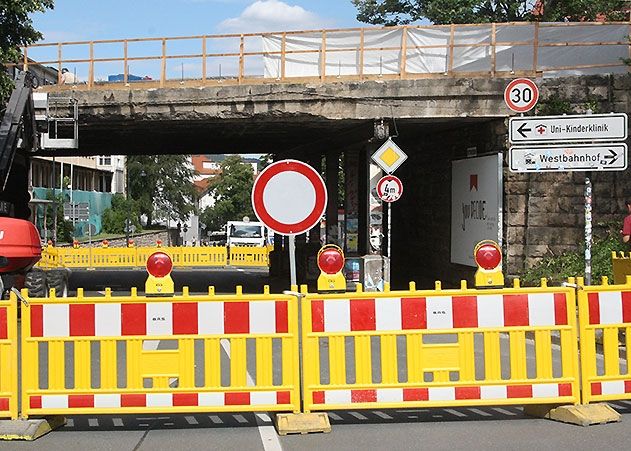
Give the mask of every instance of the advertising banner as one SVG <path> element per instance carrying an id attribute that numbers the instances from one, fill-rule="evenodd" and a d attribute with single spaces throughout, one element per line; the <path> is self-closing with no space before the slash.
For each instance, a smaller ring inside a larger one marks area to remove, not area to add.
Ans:
<path id="1" fill-rule="evenodd" d="M 451 231 L 451 262 L 475 267 L 473 253 L 475 245 L 482 240 L 488 239 L 496 241 L 501 245 L 502 239 L 502 154 L 493 155 L 452 161 Z"/>

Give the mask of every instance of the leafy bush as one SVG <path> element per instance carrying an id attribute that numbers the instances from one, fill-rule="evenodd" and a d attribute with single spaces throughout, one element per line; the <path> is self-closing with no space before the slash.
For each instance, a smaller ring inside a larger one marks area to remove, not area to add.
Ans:
<path id="1" fill-rule="evenodd" d="M 550 285 L 559 285 L 569 277 L 584 277 L 584 242 L 577 251 L 569 252 L 556 256 L 552 256 L 545 258 L 539 263 L 523 272 L 520 277 L 522 284 L 531 286 L 539 284 L 541 278 L 547 278 Z M 592 283 L 600 283 L 601 277 L 606 276 L 613 281 L 613 275 L 611 257 L 612 251 L 627 251 L 620 238 L 620 223 L 603 223 L 596 226 L 592 247 Z"/>
<path id="2" fill-rule="evenodd" d="M 135 230 L 139 232 L 142 228 L 139 219 L 139 212 L 138 203 L 132 199 L 127 200 L 124 195 L 117 193 L 112 198 L 112 206 L 103 212 L 102 220 L 104 233 L 117 233 L 121 234 L 125 233 L 125 225 L 129 214 L 130 223 L 135 226 Z"/>

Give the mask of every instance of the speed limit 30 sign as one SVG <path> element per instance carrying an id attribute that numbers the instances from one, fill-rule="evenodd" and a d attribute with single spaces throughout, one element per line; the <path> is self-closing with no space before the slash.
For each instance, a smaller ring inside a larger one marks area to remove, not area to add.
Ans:
<path id="1" fill-rule="evenodd" d="M 520 113 L 524 113 L 531 110 L 537 103 L 539 96 L 539 91 L 537 85 L 532 80 L 524 78 L 519 78 L 511 81 L 507 86 L 504 92 L 504 99 L 507 106 L 512 111 Z"/>

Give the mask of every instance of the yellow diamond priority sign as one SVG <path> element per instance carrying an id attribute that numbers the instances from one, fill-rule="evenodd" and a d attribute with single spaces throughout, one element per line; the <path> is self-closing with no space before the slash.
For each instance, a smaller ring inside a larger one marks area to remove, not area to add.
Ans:
<path id="1" fill-rule="evenodd" d="M 394 172 L 407 158 L 407 155 L 389 138 L 371 157 L 374 162 L 385 172 L 389 174 Z"/>

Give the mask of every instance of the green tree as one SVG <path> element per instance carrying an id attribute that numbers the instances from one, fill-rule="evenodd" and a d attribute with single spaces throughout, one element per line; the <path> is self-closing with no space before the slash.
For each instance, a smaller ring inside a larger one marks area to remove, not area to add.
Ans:
<path id="1" fill-rule="evenodd" d="M 131 199 L 127 200 L 124 195 L 117 193 L 112 198 L 112 203 L 111 207 L 106 209 L 103 213 L 102 221 L 103 225 L 103 230 L 108 233 L 116 233 L 121 234 L 125 233 L 125 226 L 128 215 L 129 213 L 130 223 L 135 226 L 136 231 L 141 231 L 141 225 L 139 219 L 140 214 L 139 211 L 138 202 Z"/>
<path id="2" fill-rule="evenodd" d="M 205 224 L 208 230 L 219 230 L 230 220 L 241 220 L 245 215 L 253 219 L 254 215 L 251 203 L 251 195 L 254 179 L 252 166 L 243 162 L 240 156 L 233 155 L 226 158 L 221 165 L 221 174 L 212 181 L 208 192 L 215 198 L 215 206 L 206 208 L 201 214 L 201 222 Z"/>
<path id="3" fill-rule="evenodd" d="M 389 25 L 407 24 L 425 18 L 436 24 L 505 22 L 518 21 L 593 21 L 603 13 L 609 21 L 625 20 L 624 7 L 628 3 L 624 0 L 543 0 L 539 3 L 532 0 L 508 0 L 504 1 L 492 0 L 351 0 L 358 10 L 357 19 L 365 23 Z"/>
<path id="4" fill-rule="evenodd" d="M 147 215 L 147 227 L 150 227 L 156 215 L 162 218 L 184 222 L 194 210 L 193 199 L 195 195 L 193 180 L 195 172 L 186 155 L 133 155 L 127 157 L 127 168 L 129 180 L 129 191 L 131 198 L 138 201 L 140 214 Z"/>
<path id="5" fill-rule="evenodd" d="M 33 27 L 31 18 L 28 16 L 35 12 L 43 12 L 54 7 L 54 0 L 0 0 L 0 62 L 4 64 L 9 63 L 16 63 L 20 61 L 21 57 L 21 52 L 20 47 L 34 43 L 42 38 L 42 34 Z M 13 84 L 11 78 L 7 72 L 0 70 L 0 106 L 5 104 L 13 88 Z"/>
<path id="6" fill-rule="evenodd" d="M 62 195 L 61 192 L 55 195 L 50 188 L 46 193 L 47 200 L 54 200 L 56 204 L 47 204 L 45 218 L 46 216 L 46 228 L 50 231 L 54 230 L 54 212 L 53 205 L 56 206 L 57 241 L 58 242 L 71 242 L 74 236 L 74 228 L 72 222 L 64 219 L 64 202 L 69 202 L 69 198 L 67 194 Z"/>

